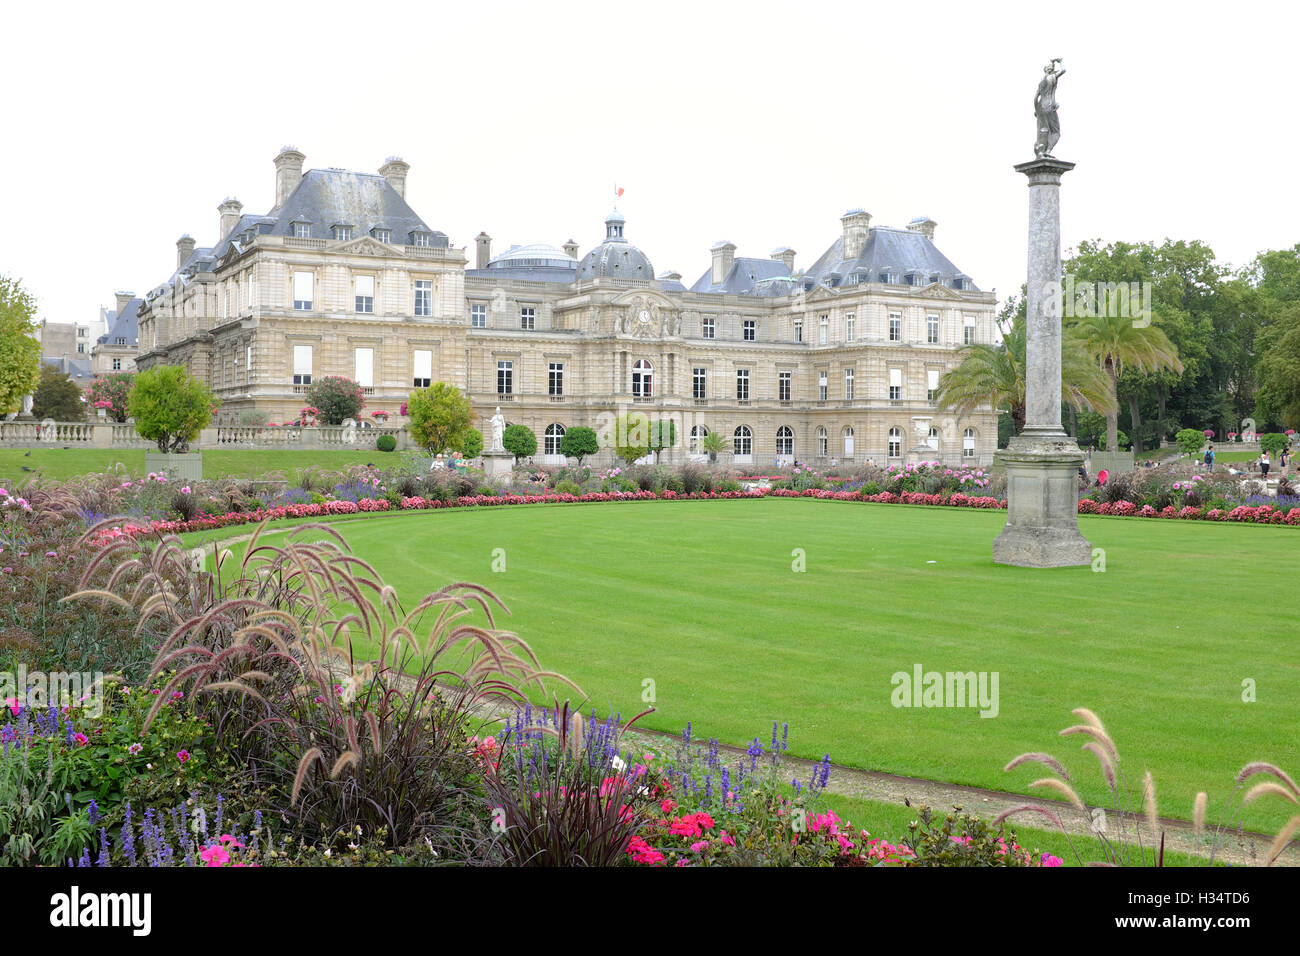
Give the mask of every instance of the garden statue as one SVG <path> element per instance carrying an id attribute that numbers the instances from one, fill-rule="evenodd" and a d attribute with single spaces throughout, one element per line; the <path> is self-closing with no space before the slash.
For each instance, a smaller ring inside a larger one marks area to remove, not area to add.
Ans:
<path id="1" fill-rule="evenodd" d="M 1035 146 L 1035 156 L 1039 158 L 1051 158 L 1051 151 L 1059 140 L 1060 134 L 1057 112 L 1058 106 L 1055 95 L 1057 82 L 1065 71 L 1059 68 L 1061 58 L 1053 58 L 1044 69 L 1045 76 L 1040 81 L 1034 101 L 1037 132 L 1037 138 Z"/>
<path id="2" fill-rule="evenodd" d="M 506 421 L 499 406 L 495 409 L 495 415 L 490 419 L 491 429 L 491 451 L 498 452 L 505 452 L 503 438 L 506 425 Z"/>

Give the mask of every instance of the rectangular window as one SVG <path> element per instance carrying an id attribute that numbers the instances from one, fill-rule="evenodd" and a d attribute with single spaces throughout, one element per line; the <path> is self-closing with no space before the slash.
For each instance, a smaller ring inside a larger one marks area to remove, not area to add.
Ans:
<path id="1" fill-rule="evenodd" d="M 88 337 L 88 329 L 80 326 L 77 330 L 77 336 L 82 338 Z"/>
<path id="2" fill-rule="evenodd" d="M 891 429 L 888 438 L 888 456 L 893 459 L 901 456 L 901 433 L 896 429 Z"/>
<path id="3" fill-rule="evenodd" d="M 498 373 L 497 388 L 498 394 L 505 395 L 513 394 L 513 363 L 509 361 L 498 361 Z"/>
<path id="4" fill-rule="evenodd" d="M 348 226 L 334 226 L 334 239 L 337 241 L 347 241 L 352 239 L 353 235 L 352 227 Z"/>
<path id="5" fill-rule="evenodd" d="M 975 344 L 975 318 L 972 316 L 965 316 L 964 321 L 964 344 L 969 345 Z"/>
<path id="6" fill-rule="evenodd" d="M 707 398 L 707 370 L 703 367 L 697 367 L 693 369 L 693 398 L 697 400 L 702 400 Z"/>
<path id="7" fill-rule="evenodd" d="M 939 386 L 940 371 L 932 369 L 927 371 L 927 400 L 933 402 L 936 398 Z"/>
<path id="8" fill-rule="evenodd" d="M 520 326 L 522 330 L 534 330 L 535 326 L 536 312 L 535 307 L 522 307 L 520 313 Z"/>
<path id="9" fill-rule="evenodd" d="M 901 341 L 901 314 L 897 313 L 889 313 L 888 320 L 889 329 L 888 334 L 889 341 Z"/>
<path id="10" fill-rule="evenodd" d="M 756 338 L 756 320 L 743 320 L 743 339 L 746 341 L 754 341 Z"/>
<path id="11" fill-rule="evenodd" d="M 432 350 L 413 350 L 413 386 L 417 388 L 426 388 L 431 385 L 432 373 Z"/>
<path id="12" fill-rule="evenodd" d="M 828 374 L 824 371 L 819 371 L 818 376 L 818 401 L 826 402 L 828 395 Z"/>
<path id="13" fill-rule="evenodd" d="M 247 299 L 246 304 L 250 308 L 256 305 L 256 274 L 251 270 L 249 270 L 246 286 Z"/>
<path id="14" fill-rule="evenodd" d="M 844 377 L 845 401 L 851 401 L 854 397 L 855 369 L 849 368 L 844 370 Z"/>
<path id="15" fill-rule="evenodd" d="M 702 337 L 706 339 L 714 339 L 716 331 L 715 319 L 711 316 L 706 316 L 702 318 Z"/>
<path id="16" fill-rule="evenodd" d="M 414 315 L 421 317 L 430 317 L 432 313 L 432 293 L 433 285 L 432 280 L 416 280 L 414 284 Z"/>
<path id="17" fill-rule="evenodd" d="M 431 238 L 430 234 L 422 232 L 417 232 L 413 234 L 413 245 L 416 247 L 430 247 L 431 243 Z"/>
<path id="18" fill-rule="evenodd" d="M 794 319 L 794 339 L 796 343 L 802 343 L 803 339 L 803 323 L 801 319 Z"/>
<path id="19" fill-rule="evenodd" d="M 112 369 L 115 371 L 120 371 L 122 367 L 122 362 L 120 358 L 116 358 L 112 360 Z"/>
<path id="20" fill-rule="evenodd" d="M 471 305 L 471 326 L 474 328 L 486 328 L 487 305 Z"/>
<path id="21" fill-rule="evenodd" d="M 782 402 L 791 402 L 792 380 L 792 373 L 789 371 L 780 371 L 778 377 L 778 399 Z"/>
<path id="22" fill-rule="evenodd" d="M 829 315 L 821 315 L 819 319 L 819 345 L 827 345 L 829 333 Z"/>
<path id="23" fill-rule="evenodd" d="M 302 239 L 310 238 L 311 234 L 311 225 L 308 223 L 293 223 L 294 237 Z"/>
<path id="24" fill-rule="evenodd" d="M 376 229 L 373 233 L 375 239 L 380 242 L 386 244 L 391 242 L 391 230 L 387 229 Z"/>
<path id="25" fill-rule="evenodd" d="M 312 380 L 313 360 L 313 346 L 294 345 L 293 350 L 293 385 L 310 385 Z"/>
<path id="26" fill-rule="evenodd" d="M 77 345 L 77 352 L 84 354 L 86 350 L 85 343 L 78 342 Z"/>
<path id="27" fill-rule="evenodd" d="M 369 314 L 374 312 L 375 277 L 371 276 L 356 276 L 355 281 L 355 312 Z"/>
<path id="28" fill-rule="evenodd" d="M 902 373 L 901 369 L 894 368 L 889 370 L 889 399 L 892 401 L 900 401 L 902 397 Z"/>
<path id="29" fill-rule="evenodd" d="M 738 369 L 736 373 L 736 394 L 737 400 L 747 402 L 749 397 L 750 373 L 748 369 Z"/>
<path id="30" fill-rule="evenodd" d="M 250 345 L 245 347 L 245 384 L 251 382 L 251 368 L 253 352 L 252 346 Z"/>
<path id="31" fill-rule="evenodd" d="M 856 321 L 854 313 L 848 313 L 845 318 L 846 324 L 846 342 L 855 342 Z"/>
<path id="32" fill-rule="evenodd" d="M 311 310 L 313 306 L 313 274 L 309 272 L 294 272 L 293 277 L 293 309 L 298 310 Z"/>
<path id="33" fill-rule="evenodd" d="M 562 396 L 564 393 L 564 363 L 553 362 L 549 364 L 549 378 L 548 387 L 549 395 L 554 396 Z"/>
<path id="34" fill-rule="evenodd" d="M 363 387 L 373 387 L 373 368 L 374 352 L 373 348 L 355 348 L 355 381 Z"/>
<path id="35" fill-rule="evenodd" d="M 122 337 L 115 338 L 115 344 L 119 346 L 126 346 L 127 342 L 126 338 Z"/>
<path id="36" fill-rule="evenodd" d="M 938 344 L 939 340 L 939 317 L 936 315 L 927 315 L 927 344 Z"/>

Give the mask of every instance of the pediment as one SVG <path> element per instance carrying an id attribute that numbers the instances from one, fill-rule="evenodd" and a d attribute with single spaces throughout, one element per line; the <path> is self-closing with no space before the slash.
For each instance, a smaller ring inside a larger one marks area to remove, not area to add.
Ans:
<path id="1" fill-rule="evenodd" d="M 813 290 L 807 292 L 804 301 L 810 303 L 836 298 L 839 295 L 837 291 L 822 284 L 818 283 Z"/>
<path id="2" fill-rule="evenodd" d="M 615 306 L 625 307 L 629 305 L 645 308 L 656 307 L 662 310 L 675 310 L 679 307 L 671 298 L 661 292 L 647 288 L 629 290 L 612 299 L 611 304 Z"/>
<path id="3" fill-rule="evenodd" d="M 333 250 L 344 254 L 389 257 L 399 257 L 404 255 L 399 248 L 391 244 L 383 243 L 369 236 L 365 236 L 358 239 L 340 242 Z"/>
<path id="4" fill-rule="evenodd" d="M 919 294 L 923 297 L 950 300 L 961 300 L 962 298 L 958 293 L 950 288 L 939 283 L 935 282 L 923 288 Z"/>

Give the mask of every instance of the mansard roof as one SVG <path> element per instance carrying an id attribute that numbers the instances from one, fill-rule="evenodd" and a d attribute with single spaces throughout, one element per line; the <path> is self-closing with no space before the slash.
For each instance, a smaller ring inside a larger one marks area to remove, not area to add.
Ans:
<path id="1" fill-rule="evenodd" d="M 977 291 L 970 279 L 939 251 L 932 240 L 919 232 L 889 227 L 871 227 L 861 253 L 854 259 L 848 260 L 843 257 L 843 237 L 838 238 L 804 274 L 805 286 L 849 284 L 855 274 L 862 277 L 860 281 L 879 282 L 881 273 L 888 271 L 896 282 L 903 282 L 906 274 L 915 273 L 924 276 L 926 285 L 934 275 L 945 285 L 950 285 L 956 277 L 965 280 L 963 289 Z"/>
<path id="2" fill-rule="evenodd" d="M 144 299 L 137 297 L 132 297 L 126 304 L 116 317 L 108 332 L 97 339 L 98 344 L 113 344 L 119 338 L 125 338 L 129 346 L 138 346 L 138 326 L 137 317 L 139 308 L 143 305 Z"/>
<path id="3" fill-rule="evenodd" d="M 432 229 L 420 218 L 382 175 L 330 168 L 308 170 L 282 206 L 272 211 L 274 222 L 264 231 L 272 235 L 293 236 L 293 222 L 310 222 L 324 230 L 333 222 L 354 224 L 358 235 L 364 235 L 377 227 L 391 230 L 394 238 L 404 245 L 409 234 L 415 232 L 429 233 L 432 247 L 449 248 L 447 234 Z M 249 227 L 236 225 L 236 230 L 244 231 Z M 256 217 L 268 221 L 272 216 Z M 330 238 L 323 234 L 313 238 Z"/>
<path id="4" fill-rule="evenodd" d="M 793 284 L 789 269 L 781 259 L 738 257 L 733 260 L 732 268 L 721 283 L 712 283 L 712 269 L 707 270 L 689 290 L 695 293 L 719 293 L 766 296 L 780 296 L 790 294 Z"/>

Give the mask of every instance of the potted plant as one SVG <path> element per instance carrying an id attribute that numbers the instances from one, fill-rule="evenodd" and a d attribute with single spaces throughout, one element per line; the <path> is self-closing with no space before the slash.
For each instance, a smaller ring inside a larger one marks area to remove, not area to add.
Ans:
<path id="1" fill-rule="evenodd" d="M 148 471 L 165 472 L 175 478 L 187 481 L 196 481 L 202 478 L 202 452 L 190 452 L 189 447 L 211 421 L 216 409 L 216 402 L 206 385 L 181 366 L 161 366 L 138 373 L 129 400 L 129 412 L 141 437 L 156 444 L 158 452 L 147 452 L 145 466 Z"/>

